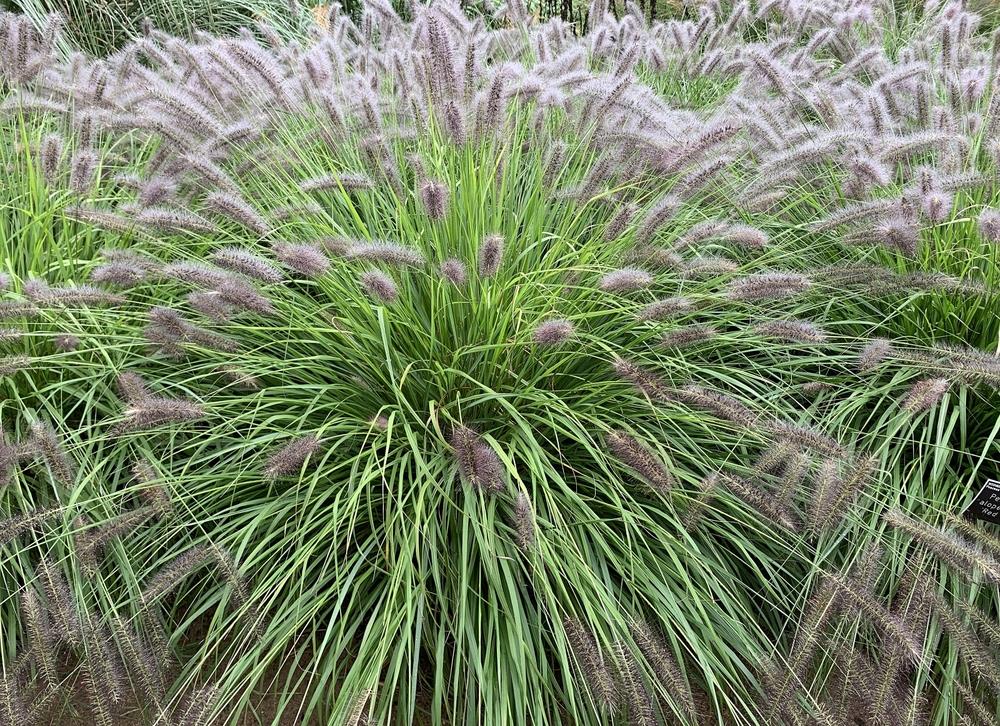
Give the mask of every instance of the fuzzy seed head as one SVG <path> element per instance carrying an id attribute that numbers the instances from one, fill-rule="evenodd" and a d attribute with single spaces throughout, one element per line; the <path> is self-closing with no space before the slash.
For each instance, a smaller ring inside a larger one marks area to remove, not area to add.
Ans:
<path id="1" fill-rule="evenodd" d="M 320 439 L 315 435 L 308 435 L 299 438 L 285 445 L 268 457 L 263 470 L 263 474 L 266 479 L 273 480 L 280 477 L 293 475 L 299 473 L 305 461 L 321 449 Z"/>
<path id="2" fill-rule="evenodd" d="M 360 243 L 349 245 L 345 254 L 348 260 L 361 260 L 371 262 L 378 262 L 401 267 L 419 267 L 424 265 L 425 259 L 419 251 L 405 245 L 391 242 L 372 242 L 370 243 Z"/>
<path id="3" fill-rule="evenodd" d="M 573 323 L 566 319 L 559 318 L 542 322 L 535 328 L 532 334 L 532 340 L 535 345 L 545 347 L 558 346 L 573 337 L 575 330 Z"/>
<path id="4" fill-rule="evenodd" d="M 498 272 L 500 268 L 502 260 L 504 241 L 502 235 L 494 234 L 484 238 L 480 245 L 478 255 L 478 270 L 480 277 L 486 278 L 495 276 Z"/>
<path id="5" fill-rule="evenodd" d="M 655 454 L 633 437 L 621 430 L 615 430 L 607 435 L 606 440 L 608 448 L 612 455 L 625 464 L 643 478 L 654 492 L 663 495 L 667 494 L 674 484 L 674 480 Z"/>
<path id="6" fill-rule="evenodd" d="M 284 279 L 283 272 L 263 258 L 247 250 L 237 247 L 226 247 L 212 252 L 211 261 L 216 265 L 224 269 L 242 274 L 253 279 L 268 283 L 278 283 Z"/>
<path id="7" fill-rule="evenodd" d="M 288 268 L 305 277 L 314 279 L 321 277 L 329 270 L 330 262 L 324 253 L 317 247 L 312 244 L 280 242 L 272 244 L 272 250 L 277 258 Z"/>
<path id="8" fill-rule="evenodd" d="M 627 293 L 646 288 L 652 285 L 654 281 L 653 276 L 644 270 L 632 267 L 628 267 L 609 272 L 602 277 L 599 282 L 599 288 L 605 292 L 620 294 Z"/>
<path id="9" fill-rule="evenodd" d="M 364 291 L 373 299 L 384 304 L 389 304 L 395 302 L 399 296 L 399 291 L 394 281 L 386 274 L 378 270 L 372 270 L 364 273 L 361 277 L 361 285 Z"/>
<path id="10" fill-rule="evenodd" d="M 419 192 L 421 202 L 426 213 L 432 221 L 438 221 L 444 218 L 447 212 L 448 204 L 448 188 L 440 182 L 429 180 L 420 185 Z"/>
<path id="11" fill-rule="evenodd" d="M 455 425 L 451 433 L 450 442 L 458 467 L 461 478 L 465 483 L 484 494 L 491 495 L 501 492 L 506 487 L 506 476 L 503 464 L 491 446 L 474 429 L 461 425 Z"/>
<path id="12" fill-rule="evenodd" d="M 914 414 L 931 409 L 938 404 L 950 388 L 951 382 L 944 378 L 924 378 L 913 384 L 902 401 L 902 409 L 908 413 Z"/>
<path id="13" fill-rule="evenodd" d="M 1000 209 L 988 208 L 984 208 L 980 213 L 978 219 L 978 226 L 979 232 L 983 239 L 990 243 L 996 244 L 1000 244 Z"/>
<path id="14" fill-rule="evenodd" d="M 462 261 L 456 258 L 449 258 L 443 262 L 440 269 L 441 275 L 456 287 L 460 288 L 465 286 L 468 278 L 468 274 L 466 266 Z"/>
<path id="15" fill-rule="evenodd" d="M 878 367 L 893 354 L 893 348 L 890 342 L 886 339 L 878 338 L 871 341 L 866 345 L 859 355 L 857 365 L 860 372 L 868 372 Z"/>

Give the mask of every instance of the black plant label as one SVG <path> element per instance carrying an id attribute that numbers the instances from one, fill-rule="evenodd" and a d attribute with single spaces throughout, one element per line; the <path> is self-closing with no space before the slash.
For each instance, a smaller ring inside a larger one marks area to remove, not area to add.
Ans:
<path id="1" fill-rule="evenodd" d="M 996 524 L 1000 524 L 1000 481 L 992 480 L 987 481 L 964 512 L 965 518 L 982 520 Z"/>

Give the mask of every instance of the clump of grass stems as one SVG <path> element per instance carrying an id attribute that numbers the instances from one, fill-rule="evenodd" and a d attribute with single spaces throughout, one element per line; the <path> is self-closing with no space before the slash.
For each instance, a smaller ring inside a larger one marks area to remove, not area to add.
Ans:
<path id="1" fill-rule="evenodd" d="M 992 238 L 998 107 L 989 89 L 996 58 L 975 17 L 954 2 L 905 24 L 884 5 L 833 2 L 808 14 L 719 2 L 696 17 L 654 26 L 600 12 L 581 38 L 508 4 L 505 28 L 477 24 L 447 3 L 414 8 L 412 21 L 373 3 L 359 25 L 335 15 L 328 32 L 297 45 L 270 31 L 181 40 L 154 30 L 107 59 L 60 58 L 53 41 L 16 16 L 0 16 L 5 162 L 22 170 L 0 222 L 30 239 L 3 252 L 1 375 L 4 588 L 39 587 L 16 621 L 33 645 L 55 639 L 77 655 L 98 723 L 115 717 L 117 673 L 128 671 L 156 716 L 227 723 L 247 714 L 260 674 L 286 657 L 311 667 L 287 674 L 277 715 L 328 722 L 602 723 L 611 718 L 753 725 L 776 719 L 835 718 L 848 699 L 831 699 L 842 661 L 856 666 L 840 685 L 856 701 L 879 653 L 896 665 L 874 691 L 880 711 L 920 712 L 921 692 L 946 694 L 927 708 L 947 713 L 960 667 L 936 656 L 898 596 L 913 546 L 935 555 L 945 568 L 995 579 L 994 555 L 937 529 L 940 502 L 919 497 L 923 455 L 956 399 L 965 418 L 994 404 L 1000 367 L 981 339 L 953 326 L 958 310 L 995 332 L 996 243 Z M 959 614 L 920 593 L 979 678 L 995 676 Z M 2 682 L 8 714 L 30 718 L 20 686 L 51 679 L 51 660 L 33 649 L 24 673 Z M 936 469 L 928 489 L 934 496 L 997 437 L 988 427 Z M 849 565 L 872 542 L 896 544 L 888 558 Z M 196 617 L 206 631 L 174 667 Z M 927 341 L 929 327 L 956 340 Z"/>

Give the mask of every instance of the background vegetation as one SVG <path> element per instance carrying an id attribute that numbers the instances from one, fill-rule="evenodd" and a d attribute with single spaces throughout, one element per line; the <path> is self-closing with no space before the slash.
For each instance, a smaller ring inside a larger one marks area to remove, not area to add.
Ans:
<path id="1" fill-rule="evenodd" d="M 62 721 L 372 723 L 995 723 L 999 545 L 994 531 L 956 518 L 985 479 L 1000 475 L 997 134 L 997 41 L 988 20 L 959 3 L 786 3 L 713 3 L 671 9 L 649 6 L 459 8 L 446 2 L 397 9 L 381 1 L 305 24 L 310 14 L 171 5 L 141 34 L 143 12 L 88 16 L 63 7 L 64 24 L 37 8 L 0 18 L 3 105 L 0 204 L 0 603 L 3 717 L 9 722 Z"/>

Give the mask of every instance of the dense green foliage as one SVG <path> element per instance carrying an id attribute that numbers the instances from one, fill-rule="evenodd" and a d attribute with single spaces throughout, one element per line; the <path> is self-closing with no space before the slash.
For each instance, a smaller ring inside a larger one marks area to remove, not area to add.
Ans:
<path id="1" fill-rule="evenodd" d="M 295 41 L 263 26 L 232 39 L 149 32 L 109 59 L 61 58 L 58 39 L 4 15 L 0 230 L 0 619 L 3 623 L 1 713 L 10 720 L 40 718 L 79 673 L 89 702 L 75 717 L 106 724 L 137 700 L 138 720 L 347 724 L 852 723 L 953 724 L 995 713 L 998 541 L 951 518 L 1000 467 L 1000 368 L 998 158 L 997 44 L 957 2 L 904 13 L 891 2 L 706 3 L 679 22 L 648 24 L 640 7 L 615 18 L 595 2 L 582 36 L 514 1 L 489 26 L 440 1 L 401 19 L 386 1 Z"/>
<path id="2" fill-rule="evenodd" d="M 112 2 L 88 2 L 84 0 L 3 0 L 0 5 L 11 11 L 23 13 L 39 28 L 44 28 L 53 14 L 57 14 L 64 27 L 63 51 L 78 49 L 94 54 L 105 55 L 119 50 L 135 37 L 149 28 L 154 28 L 183 38 L 195 32 L 230 35 L 259 22 L 265 23 L 286 37 L 294 37 L 304 32 L 309 20 L 308 10 L 297 2 L 286 0 L 128 0 Z"/>

